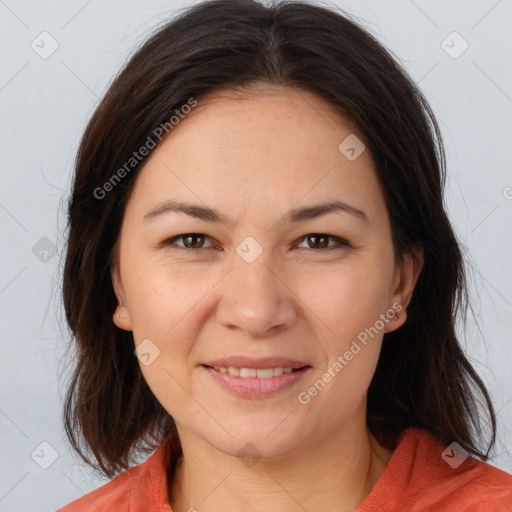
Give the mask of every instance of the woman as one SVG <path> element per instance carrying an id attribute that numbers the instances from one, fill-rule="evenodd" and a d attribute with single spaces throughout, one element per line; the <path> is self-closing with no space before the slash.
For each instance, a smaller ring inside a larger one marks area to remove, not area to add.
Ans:
<path id="1" fill-rule="evenodd" d="M 69 213 L 69 233 L 63 288 L 67 319 L 78 347 L 78 360 L 65 405 L 65 424 L 70 441 L 82 458 L 108 476 L 117 478 L 60 510 L 65 511 L 268 511 L 453 511 L 512 510 L 512 476 L 485 463 L 495 440 L 496 419 L 487 390 L 465 356 L 454 329 L 466 303 L 465 271 L 460 249 L 443 206 L 445 159 L 438 125 L 425 99 L 406 73 L 380 44 L 339 10 L 289 1 L 267 7 L 253 0 L 215 0 L 196 4 L 159 30 L 132 57 L 110 87 L 88 125 L 79 148 Z M 485 453 L 477 436 L 488 424 L 490 439 Z M 156 450 L 145 462 L 133 466 L 137 450 L 147 453 Z"/>

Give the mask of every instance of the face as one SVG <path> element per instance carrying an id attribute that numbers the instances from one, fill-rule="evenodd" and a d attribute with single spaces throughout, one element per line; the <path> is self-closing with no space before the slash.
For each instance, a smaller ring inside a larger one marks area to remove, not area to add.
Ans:
<path id="1" fill-rule="evenodd" d="M 136 180 L 123 220 L 113 281 L 120 304 L 113 319 L 121 329 L 132 331 L 142 373 L 157 399 L 175 420 L 181 436 L 187 434 L 233 456 L 250 442 L 262 457 L 278 457 L 304 446 L 311 446 L 365 421 L 366 393 L 377 363 L 383 334 L 399 327 L 405 319 L 405 309 L 419 271 L 408 257 L 401 266 L 395 261 L 388 213 L 370 153 L 356 143 L 357 131 L 332 110 L 329 104 L 312 94 L 281 87 L 259 88 L 247 93 L 224 90 L 201 100 L 150 156 Z M 310 207 L 335 202 L 339 207 L 326 213 Z M 196 208 L 175 209 L 186 203 Z"/>

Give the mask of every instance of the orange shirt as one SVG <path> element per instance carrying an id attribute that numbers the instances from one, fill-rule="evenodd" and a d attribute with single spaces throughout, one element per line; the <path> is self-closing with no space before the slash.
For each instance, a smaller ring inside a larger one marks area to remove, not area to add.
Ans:
<path id="1" fill-rule="evenodd" d="M 446 447 L 426 431 L 410 428 L 403 432 L 387 466 L 369 495 L 354 512 L 512 512 L 512 475 L 473 458 L 459 459 L 459 452 Z M 57 511 L 62 512 L 146 512 L 172 512 L 168 502 L 166 471 L 172 458 L 179 456 L 177 452 L 171 453 L 171 445 L 165 441 L 145 462 L 132 468 L 95 490 Z"/>

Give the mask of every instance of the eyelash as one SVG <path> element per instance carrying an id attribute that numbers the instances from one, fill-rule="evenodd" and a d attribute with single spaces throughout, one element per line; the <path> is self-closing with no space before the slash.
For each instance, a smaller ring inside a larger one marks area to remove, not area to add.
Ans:
<path id="1" fill-rule="evenodd" d="M 184 233 L 186 234 L 181 234 L 166 240 L 160 245 L 170 247 L 173 249 L 198 252 L 214 248 L 212 247 L 203 247 L 196 249 L 184 247 L 175 244 L 174 242 L 187 236 L 197 236 L 212 240 L 208 235 L 200 233 Z M 351 246 L 349 242 L 339 237 L 322 233 L 309 233 L 298 239 L 300 243 L 304 241 L 307 238 L 314 235 L 334 240 L 342 247 L 333 247 L 333 246 L 320 249 L 304 248 L 299 249 L 307 249 L 319 252 L 323 252 L 335 249 L 339 249 L 350 248 Z"/>

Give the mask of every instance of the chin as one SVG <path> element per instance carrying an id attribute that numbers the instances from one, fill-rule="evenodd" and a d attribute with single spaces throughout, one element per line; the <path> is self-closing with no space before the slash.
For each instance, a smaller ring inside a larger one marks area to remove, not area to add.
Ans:
<path id="1" fill-rule="evenodd" d="M 297 446 L 303 440 L 299 439 L 300 431 L 293 431 L 292 426 L 283 421 L 283 417 L 281 415 L 278 419 L 274 417 L 272 421 L 260 422 L 256 424 L 249 424 L 246 422 L 239 423 L 235 422 L 223 425 L 227 431 L 231 433 L 233 437 L 222 435 L 214 439 L 206 437 L 205 440 L 221 452 L 244 459 L 247 458 L 256 460 L 261 458 L 270 459 L 283 457 L 296 450 Z M 261 427 L 265 424 L 265 428 Z"/>

